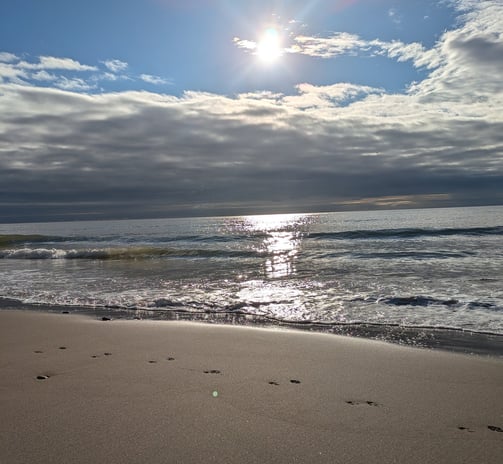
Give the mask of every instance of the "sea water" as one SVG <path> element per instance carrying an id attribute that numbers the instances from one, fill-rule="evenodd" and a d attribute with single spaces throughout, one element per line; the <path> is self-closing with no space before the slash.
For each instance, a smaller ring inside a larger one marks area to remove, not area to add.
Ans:
<path id="1" fill-rule="evenodd" d="M 197 218 L 9 224 L 0 224 L 0 298 L 41 307 L 99 310 L 115 315 L 148 318 L 188 318 L 221 321 L 253 321 L 306 326 L 318 330 L 357 325 L 410 328 L 440 328 L 503 335 L 503 206 L 486 207 Z"/>

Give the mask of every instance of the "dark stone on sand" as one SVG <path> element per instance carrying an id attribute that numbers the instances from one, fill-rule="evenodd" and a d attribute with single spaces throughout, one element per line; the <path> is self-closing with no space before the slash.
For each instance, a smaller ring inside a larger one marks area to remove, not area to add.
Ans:
<path id="1" fill-rule="evenodd" d="M 38 380 L 45 380 L 49 378 L 49 376 L 45 375 L 39 375 L 35 378 Z"/>
<path id="2" fill-rule="evenodd" d="M 60 346 L 59 348 L 60 350 L 64 350 L 67 348 L 64 346 Z"/>
<path id="3" fill-rule="evenodd" d="M 168 357 L 167 360 L 169 361 L 173 361 L 176 359 L 173 357 Z"/>
<path id="4" fill-rule="evenodd" d="M 294 384 L 299 384 L 302 382 L 300 381 L 295 379 L 291 379 L 290 382 Z"/>
<path id="5" fill-rule="evenodd" d="M 270 385 L 279 386 L 279 383 L 278 383 L 274 381 L 269 381 L 268 384 Z"/>
<path id="6" fill-rule="evenodd" d="M 488 425 L 488 429 L 492 431 L 499 432 L 503 432 L 503 428 L 496 426 Z"/>
<path id="7" fill-rule="evenodd" d="M 69 311 L 62 311 L 62 314 L 69 314 Z"/>
<path id="8" fill-rule="evenodd" d="M 109 352 L 105 352 L 104 354 L 105 356 L 109 356 L 113 354 Z"/>
<path id="9" fill-rule="evenodd" d="M 100 319 L 103 321 L 111 321 L 111 318 L 104 316 Z"/>
<path id="10" fill-rule="evenodd" d="M 209 374 L 220 374 L 221 372 L 221 371 L 214 369 L 212 370 L 205 370 L 204 373 Z"/>
<path id="11" fill-rule="evenodd" d="M 44 352 L 40 350 L 36 350 L 35 349 L 34 353 L 40 354 Z"/>

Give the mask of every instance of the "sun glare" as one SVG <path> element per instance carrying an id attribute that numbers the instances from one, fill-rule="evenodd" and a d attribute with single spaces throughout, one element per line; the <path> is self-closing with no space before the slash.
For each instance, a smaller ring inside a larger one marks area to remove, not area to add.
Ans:
<path id="1" fill-rule="evenodd" d="M 257 49 L 256 53 L 261 61 L 270 63 L 275 61 L 282 55 L 281 42 L 280 37 L 278 31 L 274 28 L 268 28 L 264 33 L 261 39 L 257 45 Z"/>

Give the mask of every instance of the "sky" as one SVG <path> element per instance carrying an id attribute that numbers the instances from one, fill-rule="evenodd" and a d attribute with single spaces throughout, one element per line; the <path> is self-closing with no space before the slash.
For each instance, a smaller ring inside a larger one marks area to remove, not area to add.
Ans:
<path id="1" fill-rule="evenodd" d="M 2 0 L 0 7 L 0 222 L 253 214 L 503 204 L 503 2 L 499 0 L 285 0 L 268 1 L 220 0 Z"/>

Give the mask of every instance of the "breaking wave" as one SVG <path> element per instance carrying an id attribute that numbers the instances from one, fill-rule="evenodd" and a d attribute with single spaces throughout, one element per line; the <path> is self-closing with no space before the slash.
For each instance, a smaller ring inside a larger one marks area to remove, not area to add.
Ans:
<path id="1" fill-rule="evenodd" d="M 260 251 L 248 251 L 244 250 L 240 251 L 205 249 L 183 249 L 159 247 L 133 247 L 109 248 L 71 249 L 49 248 L 26 248 L 0 249 L 0 259 L 26 259 L 30 260 L 43 259 L 76 259 L 111 260 L 143 259 L 169 257 L 176 258 L 227 258 L 231 257 L 244 258 L 250 258 L 262 255 Z"/>

